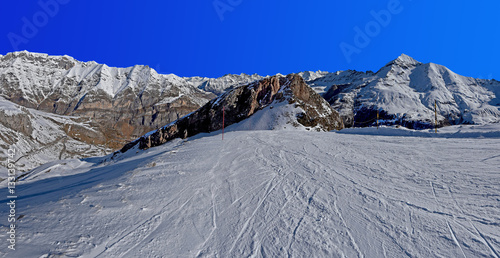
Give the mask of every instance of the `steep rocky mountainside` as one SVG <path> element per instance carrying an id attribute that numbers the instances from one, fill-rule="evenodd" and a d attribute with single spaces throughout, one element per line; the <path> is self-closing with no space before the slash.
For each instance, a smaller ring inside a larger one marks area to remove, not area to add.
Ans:
<path id="1" fill-rule="evenodd" d="M 60 159 L 72 159 L 102 155 L 113 151 L 93 143 L 94 139 L 99 139 L 103 137 L 101 132 L 92 127 L 87 118 L 75 117 L 56 115 L 28 108 L 23 107 L 8 101 L 0 97 L 0 146 L 3 150 L 12 149 L 16 151 L 14 161 L 16 172 L 25 172 L 41 165 L 49 161 Z M 7 174 L 6 170 L 8 163 L 6 150 L 0 153 L 0 171 L 3 178 Z"/>
<path id="2" fill-rule="evenodd" d="M 54 114 L 76 116 L 90 119 L 91 126 L 99 131 L 102 137 L 93 139 L 94 143 L 100 144 L 112 148 L 117 148 L 147 132 L 171 122 L 197 109 L 216 95 L 202 91 L 183 79 L 174 75 L 160 75 L 149 67 L 137 65 L 129 68 L 115 68 L 93 62 L 80 62 L 68 56 L 51 56 L 23 51 L 11 53 L 0 57 L 0 95 L 6 99 L 22 106 Z"/>
<path id="3" fill-rule="evenodd" d="M 291 74 L 286 77 L 279 75 L 271 77 L 243 86 L 230 90 L 189 115 L 182 118 L 153 132 L 148 133 L 139 139 L 126 145 L 121 151 L 124 152 L 137 145 L 141 150 L 161 145 L 175 138 L 185 138 L 202 133 L 208 133 L 222 129 L 224 116 L 224 125 L 229 126 L 240 122 L 252 116 L 256 116 L 259 111 L 266 112 L 271 112 L 277 116 L 265 122 L 271 123 L 282 122 L 274 126 L 303 127 L 309 129 L 328 131 L 333 130 L 339 130 L 343 128 L 343 123 L 337 112 L 332 109 L 324 99 L 307 85 L 299 74 Z M 254 121 L 252 121 L 253 126 L 259 124 Z M 277 119 L 281 116 L 285 119 Z M 263 111 L 264 107 L 268 110 Z"/>
<path id="4" fill-rule="evenodd" d="M 423 64 L 406 55 L 402 55 L 395 60 L 390 62 L 376 73 L 370 72 L 344 71 L 333 73 L 316 73 L 307 83 L 323 96 L 341 115 L 347 127 L 354 126 L 358 127 L 371 126 L 375 124 L 376 115 L 378 110 L 382 124 L 400 124 L 407 127 L 420 129 L 432 127 L 434 122 L 434 103 L 437 103 L 438 122 L 440 126 L 455 124 L 483 124 L 500 122 L 500 81 L 477 79 L 458 75 L 447 68 L 433 63 Z"/>

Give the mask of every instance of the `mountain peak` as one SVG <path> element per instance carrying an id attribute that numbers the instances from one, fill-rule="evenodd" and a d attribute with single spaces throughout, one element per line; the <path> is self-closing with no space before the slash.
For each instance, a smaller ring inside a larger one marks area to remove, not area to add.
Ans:
<path id="1" fill-rule="evenodd" d="M 44 67 L 48 69 L 68 69 L 80 62 L 71 57 L 66 55 L 62 56 L 49 55 L 44 53 L 28 52 L 30 51 L 22 50 L 24 51 L 10 52 L 3 56 L 0 56 L 0 61 L 5 62 L 11 64 L 17 63 L 17 65 L 26 66 L 33 66 Z"/>
<path id="2" fill-rule="evenodd" d="M 5 55 L 5 57 L 15 58 L 34 59 L 67 59 L 75 61 L 74 58 L 71 57 L 67 55 L 60 56 L 56 55 L 51 55 L 44 53 L 32 52 L 26 51 L 28 50 L 24 50 L 22 51 L 10 52 Z"/>
<path id="3" fill-rule="evenodd" d="M 406 66 L 410 65 L 415 66 L 421 64 L 423 64 L 422 63 L 407 55 L 403 53 L 396 59 L 388 63 L 386 66 L 395 65 L 393 64 L 400 65 L 406 65 Z"/>

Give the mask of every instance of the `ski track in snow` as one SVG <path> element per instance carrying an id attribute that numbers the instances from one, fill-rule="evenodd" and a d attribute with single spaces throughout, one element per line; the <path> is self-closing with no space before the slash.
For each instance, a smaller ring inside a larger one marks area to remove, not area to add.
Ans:
<path id="1" fill-rule="evenodd" d="M 500 148 L 500 139 L 461 138 L 457 139 L 406 137 L 282 131 L 227 132 L 222 142 L 219 135 L 196 137 L 186 141 L 176 141 L 145 151 L 132 151 L 113 161 L 89 167 L 86 172 L 70 176 L 22 182 L 17 188 L 21 196 L 16 214 L 25 215 L 18 223 L 18 252 L 8 253 L 5 240 L 0 243 L 0 255 L 12 257 L 68 256 L 99 257 L 404 257 L 499 257 L 500 245 L 500 160 L 494 157 Z M 3 239 L 8 225 L 1 222 Z M 6 209 L 1 209 L 0 216 L 7 217 Z"/>

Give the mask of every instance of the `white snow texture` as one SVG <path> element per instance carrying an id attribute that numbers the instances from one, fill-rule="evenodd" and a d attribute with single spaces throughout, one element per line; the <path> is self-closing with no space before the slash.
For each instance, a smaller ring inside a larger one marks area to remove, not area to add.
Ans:
<path id="1" fill-rule="evenodd" d="M 8 252 L 6 241 L 0 242 L 0 252 L 3 256 L 30 257 L 78 256 L 85 257 L 407 257 L 498 257 L 500 250 L 500 201 L 499 197 L 500 137 L 486 132 L 499 131 L 498 127 L 482 129 L 463 126 L 446 137 L 434 138 L 430 132 L 422 132 L 421 138 L 410 136 L 405 130 L 396 137 L 395 128 L 367 129 L 359 133 L 347 131 L 319 133 L 288 130 L 246 131 L 229 131 L 222 142 L 220 132 L 200 135 L 187 140 L 175 140 L 164 145 L 144 151 L 132 149 L 115 157 L 53 162 L 36 169 L 17 186 L 20 196 L 17 214 L 25 216 L 18 221 L 17 252 Z M 461 130 L 483 133 L 480 139 L 477 135 L 459 136 Z M 2 221 L 1 239 L 5 238 L 6 226 Z M 7 217 L 6 210 L 0 209 L 0 217 Z"/>

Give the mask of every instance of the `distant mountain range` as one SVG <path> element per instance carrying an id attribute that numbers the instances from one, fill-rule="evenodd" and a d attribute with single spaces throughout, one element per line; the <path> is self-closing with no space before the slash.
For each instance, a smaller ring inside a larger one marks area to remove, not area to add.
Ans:
<path id="1" fill-rule="evenodd" d="M 256 75 L 227 75 L 219 78 L 185 77 L 159 74 L 148 66 L 137 65 L 129 68 L 115 68 L 93 62 L 80 62 L 69 56 L 53 56 L 23 51 L 0 56 L 0 145 L 6 148 L 13 146 L 20 151 L 18 163 L 20 171 L 25 171 L 52 160 L 62 158 L 78 158 L 106 153 L 119 148 L 151 131 L 157 130 L 197 110 L 214 98 L 242 86 L 246 87 L 251 84 L 272 77 Z M 378 112 L 381 124 L 398 124 L 411 128 L 421 129 L 432 127 L 434 118 L 434 103 L 437 102 L 439 126 L 454 124 L 480 124 L 500 122 L 500 81 L 477 79 L 458 75 L 443 66 L 431 63 L 423 64 L 406 55 L 402 55 L 376 72 L 341 71 L 333 73 L 319 71 L 298 73 L 306 84 L 323 97 L 340 116 L 345 127 L 362 127 L 375 125 Z M 267 105 L 261 105 L 262 112 L 272 112 Z M 0 153 L 0 160 L 5 164 L 6 156 Z M 326 116 L 317 112 L 314 116 Z M 247 124 L 245 128 L 253 128 Z"/>

